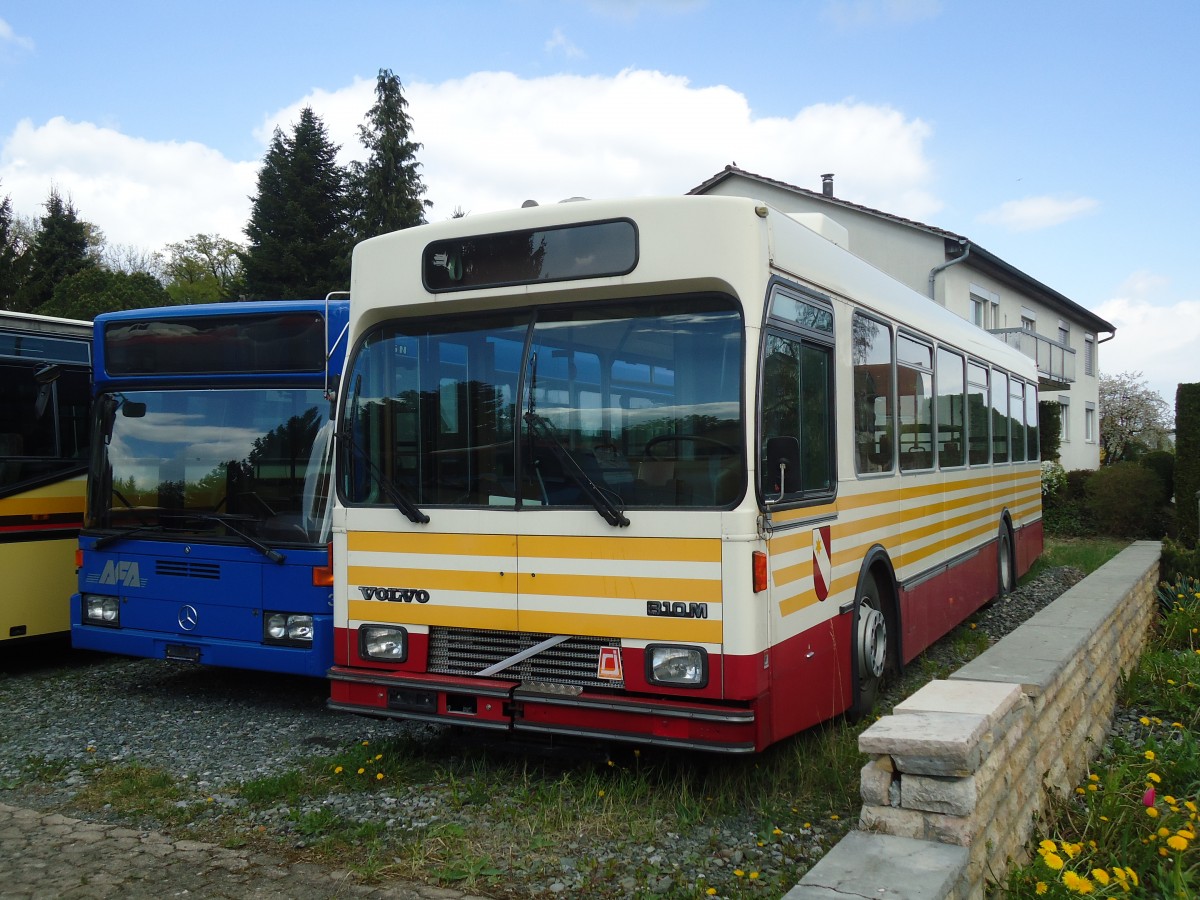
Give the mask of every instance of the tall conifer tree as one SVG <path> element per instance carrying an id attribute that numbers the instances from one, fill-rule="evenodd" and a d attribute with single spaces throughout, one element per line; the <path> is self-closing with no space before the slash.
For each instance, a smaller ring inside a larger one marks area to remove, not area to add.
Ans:
<path id="1" fill-rule="evenodd" d="M 286 299 L 319 298 L 331 291 L 347 289 L 349 281 L 349 256 L 351 245 L 348 228 L 346 172 L 336 164 L 337 145 L 331 143 L 322 120 L 308 107 L 304 108 L 291 136 L 276 129 L 258 177 L 258 193 L 253 199 L 251 216 L 245 230 L 250 243 L 242 258 L 246 294 L 252 299 Z"/>
<path id="2" fill-rule="evenodd" d="M 422 145 L 410 139 L 412 123 L 406 109 L 408 104 L 403 95 L 401 80 L 387 68 L 378 72 L 375 103 L 367 115 L 367 123 L 359 127 L 360 141 L 371 152 L 366 163 L 357 162 L 350 165 L 351 204 L 354 234 L 357 240 L 425 223 L 425 209 L 433 204 L 422 198 L 426 191 L 420 175 L 416 154 Z"/>
<path id="3" fill-rule="evenodd" d="M 16 237 L 10 197 L 6 196 L 0 202 L 0 309 L 13 309 L 18 288 L 21 280 L 19 271 L 20 255 Z"/>
<path id="4" fill-rule="evenodd" d="M 52 188 L 45 205 L 47 213 L 40 219 L 40 226 L 28 251 L 29 257 L 27 273 L 17 290 L 14 309 L 37 312 L 39 307 L 50 301 L 56 286 L 66 278 L 94 265 L 94 261 L 88 254 L 88 225 L 78 218 L 75 208 L 69 199 L 64 200 L 56 189 Z"/>

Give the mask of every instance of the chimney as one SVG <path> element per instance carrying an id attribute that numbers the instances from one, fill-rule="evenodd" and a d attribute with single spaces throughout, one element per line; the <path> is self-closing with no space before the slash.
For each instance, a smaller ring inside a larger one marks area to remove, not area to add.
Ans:
<path id="1" fill-rule="evenodd" d="M 833 198 L 833 173 L 822 174 L 822 192 L 823 196 Z"/>

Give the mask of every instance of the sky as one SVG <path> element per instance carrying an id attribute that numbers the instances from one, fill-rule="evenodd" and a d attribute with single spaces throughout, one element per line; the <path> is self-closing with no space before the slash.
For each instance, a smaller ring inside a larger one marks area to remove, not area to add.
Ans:
<path id="1" fill-rule="evenodd" d="M 1102 373 L 1136 372 L 1173 407 L 1178 382 L 1200 382 L 1200 278 L 1194 272 L 1200 192 L 1200 2 L 1171 0 L 1146 4 L 1101 0 L 777 0 L 337 0 L 209 0 L 199 3 L 0 0 L 0 193 L 20 216 L 40 217 L 52 188 L 72 201 L 80 217 L 101 227 L 110 247 L 148 253 L 201 232 L 243 241 L 256 178 L 274 129 L 289 133 L 306 104 L 322 118 L 343 162 L 366 158 L 358 136 L 380 69 L 390 69 L 403 83 L 433 220 L 567 198 L 683 194 L 729 165 L 814 190 L 833 172 L 836 196 L 961 234 L 1116 326 L 1116 336 L 1098 350 Z"/>

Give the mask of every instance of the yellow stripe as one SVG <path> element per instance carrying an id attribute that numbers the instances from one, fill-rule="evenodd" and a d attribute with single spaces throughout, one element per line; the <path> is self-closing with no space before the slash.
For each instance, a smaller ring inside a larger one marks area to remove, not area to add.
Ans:
<path id="1" fill-rule="evenodd" d="M 50 496 L 32 497 L 26 495 L 0 500 L 0 516 L 8 516 L 27 515 L 32 516 L 68 513 L 77 513 L 82 515 L 84 507 L 84 498 L 81 494 L 77 496 L 57 497 Z"/>
<path id="2" fill-rule="evenodd" d="M 642 600 L 664 600 L 690 602 L 721 603 L 721 581 L 715 579 L 663 578 L 632 577 L 619 575 L 605 576 L 579 575 L 537 575 L 533 573 L 521 573 L 518 577 L 518 594 Z"/>
<path id="3" fill-rule="evenodd" d="M 349 619 L 385 624 L 432 625 L 503 630 L 517 630 L 517 611 L 513 609 L 493 609 L 473 607 L 438 606 L 427 604 L 350 600 L 348 604 Z"/>
<path id="4" fill-rule="evenodd" d="M 353 531 L 347 537 L 349 551 L 412 553 L 438 555 L 494 556 L 516 556 L 516 537 L 509 535 L 469 534 L 464 535 L 422 532 L 365 532 Z"/>
<path id="5" fill-rule="evenodd" d="M 599 559 L 679 562 L 720 562 L 722 557 L 721 543 L 719 539 L 580 537 L 523 535 L 518 538 L 520 556 L 523 560 L 532 557 L 542 558 Z"/>
<path id="6" fill-rule="evenodd" d="M 350 566 L 348 570 L 349 584 L 433 590 L 453 590 L 489 593 L 513 593 L 516 589 L 515 572 L 476 572 L 447 569 L 427 569 L 362 566 Z"/>
<path id="7" fill-rule="evenodd" d="M 630 639 L 684 641 L 720 644 L 722 637 L 721 620 L 592 615 L 571 612 L 523 611 L 519 615 L 521 631 L 557 634 L 564 633 L 600 636 L 619 636 Z"/>

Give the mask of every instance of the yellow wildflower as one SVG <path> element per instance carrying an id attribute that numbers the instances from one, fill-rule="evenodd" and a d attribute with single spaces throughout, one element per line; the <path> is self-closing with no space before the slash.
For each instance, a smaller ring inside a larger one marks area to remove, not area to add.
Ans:
<path id="1" fill-rule="evenodd" d="M 706 893 L 709 897 L 717 894 L 717 888 L 711 886 L 707 888 Z"/>
<path id="2" fill-rule="evenodd" d="M 1102 885 L 1106 885 L 1110 882 L 1110 877 L 1107 871 L 1100 868 L 1092 869 L 1091 876 L 1095 881 Z"/>
<path id="3" fill-rule="evenodd" d="M 340 774 L 343 772 L 343 768 L 340 764 L 334 768 L 335 775 L 336 774 Z"/>
<path id="4" fill-rule="evenodd" d="M 1167 839 L 1167 846 L 1174 850 L 1182 852 L 1188 848 L 1189 842 L 1178 835 L 1173 835 Z"/>
<path id="5" fill-rule="evenodd" d="M 1040 842 L 1039 847 L 1041 852 L 1054 852 L 1058 849 L 1057 845 L 1053 840 L 1045 839 Z"/>
<path id="6" fill-rule="evenodd" d="M 1148 726 L 1151 724 L 1149 718 L 1145 716 L 1141 716 L 1139 720 L 1140 724 L 1144 726 Z"/>
<path id="7" fill-rule="evenodd" d="M 1149 817 L 1154 818 L 1158 816 L 1159 814 L 1158 810 L 1154 807 L 1149 807 L 1146 809 L 1146 813 Z"/>
<path id="8" fill-rule="evenodd" d="M 1151 761 L 1155 760 L 1156 756 L 1153 750 L 1146 750 L 1144 753 L 1144 759 Z"/>
<path id="9" fill-rule="evenodd" d="M 385 775 L 381 772 L 376 774 L 376 779 L 379 780 L 383 780 Z"/>
<path id="10" fill-rule="evenodd" d="M 1148 779 L 1156 784 L 1161 783 L 1161 776 L 1154 772 L 1151 772 L 1146 775 Z"/>
<path id="11" fill-rule="evenodd" d="M 361 775 L 365 773 L 365 768 L 360 767 L 357 771 L 357 774 Z"/>
<path id="12" fill-rule="evenodd" d="M 1036 883 L 1035 889 L 1035 893 L 1040 896 L 1046 894 L 1048 890 L 1048 885 L 1044 882 L 1040 881 Z"/>
<path id="13" fill-rule="evenodd" d="M 1052 852 L 1044 854 L 1043 858 L 1047 866 L 1054 871 L 1058 871 L 1062 869 L 1065 864 L 1064 860 L 1056 853 Z"/>

